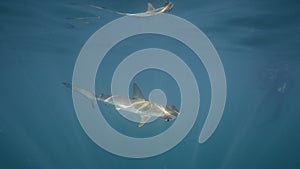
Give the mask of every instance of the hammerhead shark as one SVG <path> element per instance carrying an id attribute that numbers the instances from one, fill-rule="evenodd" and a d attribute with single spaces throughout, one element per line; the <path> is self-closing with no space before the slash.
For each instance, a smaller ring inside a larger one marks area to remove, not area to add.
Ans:
<path id="1" fill-rule="evenodd" d="M 147 3 L 147 10 L 146 12 L 138 13 L 125 13 L 117 11 L 116 11 L 102 7 L 94 5 L 86 5 L 97 9 L 98 9 L 106 11 L 112 13 L 125 16 L 143 17 L 146 17 L 156 15 L 162 13 L 171 11 L 174 5 L 172 2 L 166 2 L 163 7 L 158 8 L 154 8 L 154 7 L 151 3 Z"/>
<path id="2" fill-rule="evenodd" d="M 169 121 L 176 118 L 180 113 L 179 112 L 174 105 L 165 106 L 155 103 L 153 103 L 145 99 L 140 89 L 136 83 L 133 84 L 133 97 L 129 98 L 129 99 L 123 96 L 114 96 L 106 95 L 102 94 L 98 96 L 91 92 L 82 88 L 73 85 L 69 83 L 63 83 L 66 87 L 70 88 L 75 91 L 81 94 L 91 101 L 93 108 L 96 104 L 96 101 L 100 101 L 115 106 L 116 110 L 123 110 L 140 115 L 141 118 L 138 127 L 141 127 L 146 123 L 153 117 L 160 118 L 164 119 L 165 121 Z"/>

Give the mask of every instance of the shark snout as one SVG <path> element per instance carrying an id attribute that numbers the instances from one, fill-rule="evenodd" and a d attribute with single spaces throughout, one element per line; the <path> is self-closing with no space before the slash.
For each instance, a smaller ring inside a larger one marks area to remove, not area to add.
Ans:
<path id="1" fill-rule="evenodd" d="M 166 11 L 164 12 L 170 12 L 173 8 L 174 4 L 172 2 L 166 1 L 168 2 L 165 2 L 164 6 L 166 7 Z"/>
<path id="2" fill-rule="evenodd" d="M 169 121 L 176 118 L 180 113 L 179 112 L 177 108 L 173 105 L 170 105 L 166 107 L 165 110 L 165 115 L 164 117 L 165 121 Z"/>

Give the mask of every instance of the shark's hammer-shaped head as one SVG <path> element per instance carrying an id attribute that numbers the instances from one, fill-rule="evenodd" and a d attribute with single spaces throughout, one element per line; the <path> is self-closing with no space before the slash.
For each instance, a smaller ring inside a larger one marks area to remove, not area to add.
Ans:
<path id="1" fill-rule="evenodd" d="M 170 12 L 173 8 L 174 4 L 171 2 L 167 1 L 166 3 L 165 1 L 164 8 L 165 9 L 164 12 Z"/>
<path id="2" fill-rule="evenodd" d="M 177 108 L 173 105 L 168 105 L 170 106 L 165 107 L 164 115 L 163 119 L 165 119 L 165 121 L 169 121 L 174 119 L 180 114 Z"/>

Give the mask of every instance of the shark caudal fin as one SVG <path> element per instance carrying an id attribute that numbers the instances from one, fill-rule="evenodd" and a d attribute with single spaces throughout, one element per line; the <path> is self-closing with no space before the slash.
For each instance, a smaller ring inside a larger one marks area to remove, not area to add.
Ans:
<path id="1" fill-rule="evenodd" d="M 136 83 L 134 83 L 133 86 L 133 98 L 136 99 L 141 99 L 145 100 L 145 99 L 140 89 Z"/>
<path id="2" fill-rule="evenodd" d="M 68 88 L 72 89 L 72 90 L 77 92 L 84 96 L 85 97 L 89 100 L 91 101 L 93 109 L 94 108 L 95 108 L 97 104 L 96 99 L 97 101 L 97 98 L 93 92 L 92 94 L 92 92 L 76 86 L 75 86 L 70 83 L 64 82 L 62 84 L 64 85 Z"/>

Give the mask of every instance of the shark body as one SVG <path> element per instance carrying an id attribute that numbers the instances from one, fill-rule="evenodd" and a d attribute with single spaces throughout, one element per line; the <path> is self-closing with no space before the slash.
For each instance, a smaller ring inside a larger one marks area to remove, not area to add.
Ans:
<path id="1" fill-rule="evenodd" d="M 117 11 L 116 11 L 99 6 L 93 5 L 87 5 L 89 6 L 98 9 L 106 11 L 112 13 L 124 16 L 144 17 L 146 17 L 156 15 L 162 13 L 171 11 L 174 5 L 172 2 L 166 2 L 163 7 L 158 8 L 154 8 L 152 4 L 150 3 L 147 4 L 147 10 L 146 12 L 136 13 L 125 13 Z"/>
<path id="2" fill-rule="evenodd" d="M 179 112 L 174 105 L 165 106 L 155 103 L 153 103 L 145 99 L 141 91 L 135 82 L 133 85 L 133 97 L 129 99 L 123 96 L 110 96 L 102 94 L 98 96 L 87 90 L 80 88 L 69 83 L 63 83 L 64 85 L 81 94 L 91 101 L 94 108 L 96 101 L 100 101 L 109 104 L 114 105 L 117 110 L 123 110 L 140 115 L 141 118 L 138 127 L 141 127 L 146 123 L 153 117 L 157 118 L 161 118 L 167 121 L 171 120 L 176 118 L 179 113 Z"/>

